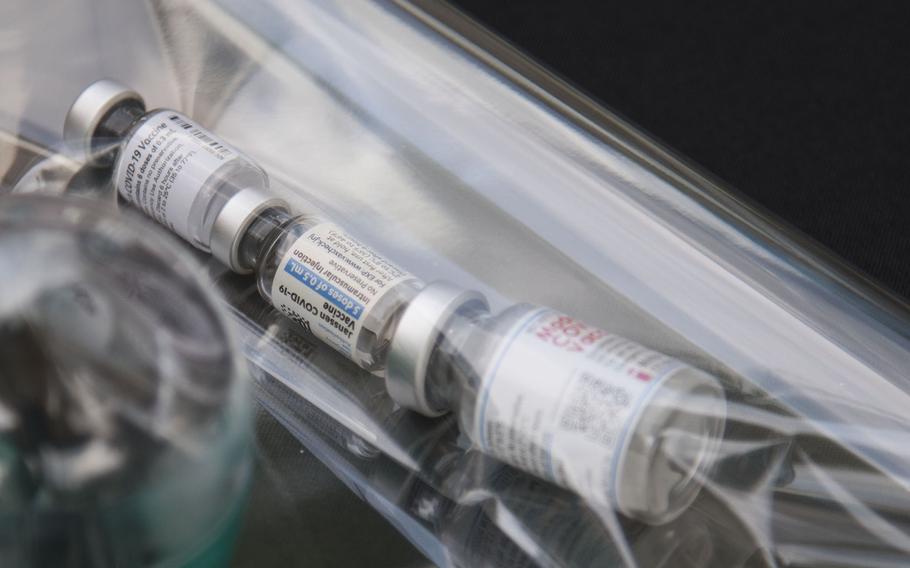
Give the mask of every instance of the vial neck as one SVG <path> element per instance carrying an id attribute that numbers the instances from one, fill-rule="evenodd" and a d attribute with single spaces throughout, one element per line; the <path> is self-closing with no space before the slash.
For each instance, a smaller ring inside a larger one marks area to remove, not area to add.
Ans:
<path id="1" fill-rule="evenodd" d="M 493 317 L 489 310 L 480 305 L 468 305 L 457 311 L 446 324 L 431 356 L 427 378 L 426 396 L 432 406 L 458 412 L 467 394 L 476 390 L 477 374 L 470 353 L 470 344 L 478 340 L 482 340 L 483 331 Z"/>
<path id="2" fill-rule="evenodd" d="M 240 263 L 244 268 L 253 269 L 257 266 L 261 257 L 267 250 L 274 239 L 278 237 L 287 225 L 294 220 L 294 216 L 286 209 L 281 206 L 267 209 L 257 216 L 247 230 L 240 243 L 239 252 Z"/>
<path id="3" fill-rule="evenodd" d="M 144 104 L 137 100 L 128 100 L 114 107 L 99 121 L 98 125 L 91 138 L 90 148 L 86 149 L 94 164 L 106 166 L 112 164 L 120 150 L 120 146 L 129 132 L 146 114 Z"/>
<path id="4" fill-rule="evenodd" d="M 96 142 L 102 145 L 110 144 L 113 141 L 120 141 L 130 130 L 146 113 L 144 106 L 140 101 L 126 101 L 112 109 L 106 116 L 101 119 L 93 137 Z"/>

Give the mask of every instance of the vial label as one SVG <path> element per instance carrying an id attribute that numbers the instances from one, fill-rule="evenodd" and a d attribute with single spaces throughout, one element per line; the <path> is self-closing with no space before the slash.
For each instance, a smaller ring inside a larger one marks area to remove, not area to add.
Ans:
<path id="1" fill-rule="evenodd" d="M 190 227 L 190 211 L 197 194 L 220 167 L 239 156 L 237 151 L 182 114 L 167 110 L 162 110 L 151 115 L 132 134 L 118 157 L 114 178 L 118 190 L 123 197 L 159 222 L 191 242 Z"/>
<path id="2" fill-rule="evenodd" d="M 352 359 L 365 321 L 370 311 L 385 293 L 412 276 L 332 223 L 321 223 L 311 228 L 293 243 L 283 257 L 272 285 L 271 296 L 273 305 L 287 316 L 301 324 L 317 337 Z"/>
<path id="3" fill-rule="evenodd" d="M 678 361 L 549 309 L 539 309 L 528 314 L 512 327 L 500 345 L 482 379 L 475 416 L 475 438 L 485 452 L 519 468 L 574 490 L 584 497 L 603 504 L 614 504 L 616 475 L 634 420 L 663 379 L 683 365 Z"/>

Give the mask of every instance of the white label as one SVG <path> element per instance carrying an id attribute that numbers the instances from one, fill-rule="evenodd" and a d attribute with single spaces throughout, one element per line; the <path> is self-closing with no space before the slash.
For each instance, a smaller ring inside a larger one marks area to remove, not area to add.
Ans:
<path id="1" fill-rule="evenodd" d="M 197 194 L 214 173 L 224 164 L 238 157 L 237 151 L 185 116 L 174 111 L 162 110 L 151 116 L 135 130 L 121 151 L 114 174 L 115 183 L 120 194 L 147 214 L 183 237 L 192 241 L 189 224 L 190 211 Z"/>
<path id="2" fill-rule="evenodd" d="M 332 223 L 321 223 L 311 228 L 289 247 L 280 264 L 272 285 L 271 295 L 272 303 L 287 316 L 304 326 L 317 337 L 352 359 L 365 319 L 381 297 L 397 284 L 413 277 Z"/>
<path id="3" fill-rule="evenodd" d="M 614 497 L 617 466 L 635 418 L 662 380 L 683 364 L 673 359 L 549 309 L 540 309 L 530 313 L 512 328 L 501 344 L 482 380 L 475 421 L 475 438 L 484 451 L 514 466 L 575 490 L 584 497 L 605 504 L 616 504 Z"/>

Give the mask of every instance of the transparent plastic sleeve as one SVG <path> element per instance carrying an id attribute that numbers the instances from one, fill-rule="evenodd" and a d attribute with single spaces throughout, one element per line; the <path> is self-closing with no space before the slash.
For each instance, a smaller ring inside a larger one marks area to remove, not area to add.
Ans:
<path id="1" fill-rule="evenodd" d="M 101 153 L 111 159 L 109 192 L 132 208 L 116 173 L 144 139 L 130 136 L 165 108 L 180 112 L 200 134 L 236 153 L 244 168 L 227 170 L 207 158 L 186 183 L 194 200 L 178 207 L 188 231 L 169 226 L 198 249 L 229 306 L 247 358 L 255 368 L 258 398 L 305 444 L 439 566 L 842 567 L 900 566 L 910 562 L 910 456 L 906 453 L 909 351 L 907 309 L 561 81 L 443 4 L 416 1 L 221 1 L 153 3 L 145 19 L 130 18 L 133 8 L 106 6 L 105 21 L 123 22 L 123 33 L 145 38 L 141 74 L 115 60 L 88 66 L 59 99 L 42 103 L 61 121 L 81 90 L 103 76 L 120 80 L 151 105 L 125 122 L 89 123 L 94 138 L 44 136 L 24 110 L 10 129 L 48 147 L 91 162 Z M 47 158 L 12 190 L 36 192 L 60 165 Z"/>

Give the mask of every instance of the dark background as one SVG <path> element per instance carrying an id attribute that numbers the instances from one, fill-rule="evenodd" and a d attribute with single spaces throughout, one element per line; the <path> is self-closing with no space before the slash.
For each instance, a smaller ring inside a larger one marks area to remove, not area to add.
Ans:
<path id="1" fill-rule="evenodd" d="M 908 217 L 910 213 L 910 81 L 910 19 L 907 1 L 802 1 L 797 2 L 680 0 L 674 1 L 516 1 L 452 0 L 454 4 L 581 89 L 703 167 L 751 199 L 906 298 L 910 296 Z"/>

